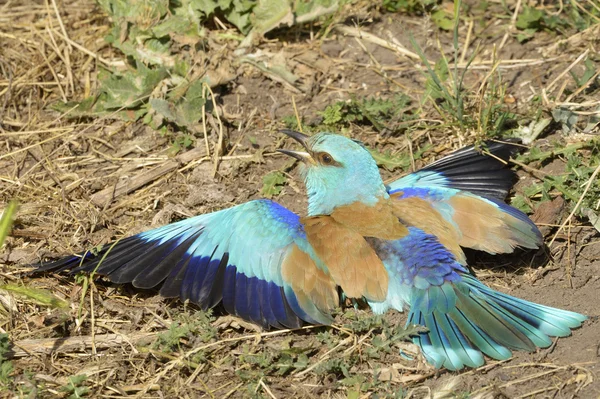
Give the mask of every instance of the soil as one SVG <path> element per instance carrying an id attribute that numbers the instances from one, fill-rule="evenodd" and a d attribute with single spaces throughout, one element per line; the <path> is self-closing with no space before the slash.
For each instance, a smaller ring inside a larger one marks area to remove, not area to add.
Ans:
<path id="1" fill-rule="evenodd" d="M 344 336 L 344 316 L 338 316 L 335 327 L 268 335 L 237 319 L 221 315 L 211 322 L 217 336 L 204 341 L 200 332 L 184 336 L 171 354 L 142 344 L 139 334 L 152 332 L 150 342 L 183 317 L 197 317 L 198 311 L 191 306 L 126 287 L 99 281 L 88 287 L 93 292 L 80 304 L 83 287 L 70 276 L 24 274 L 32 262 L 74 253 L 193 215 L 204 214 L 261 197 L 262 177 L 272 171 L 285 171 L 289 180 L 274 200 L 302 215 L 306 208 L 304 188 L 289 158 L 274 152 L 285 140 L 277 131 L 295 111 L 308 124 L 318 124 L 325 106 L 357 96 L 391 97 L 396 93 L 407 93 L 417 104 L 424 92 L 426 79 L 417 67 L 422 64 L 378 45 L 334 32 L 312 41 L 307 27 L 273 31 L 258 47 L 273 53 L 281 52 L 300 81 L 297 92 L 246 64 L 233 67 L 233 80 L 215 90 L 224 129 L 224 151 L 216 169 L 213 153 L 178 162 L 175 168 L 138 188 L 98 205 L 92 201 L 95 193 L 135 179 L 147 171 L 173 161 L 171 141 L 142 124 L 110 120 L 64 119 L 48 105 L 62 98 L 54 73 L 62 79 L 74 73 L 74 85 L 62 88 L 69 100 L 80 100 L 87 84 L 96 84 L 97 66 L 83 53 L 71 49 L 72 71 L 55 55 L 47 66 L 40 54 L 54 54 L 36 39 L 47 20 L 58 26 L 55 15 L 48 16 L 41 0 L 32 9 L 18 2 L 8 9 L 18 23 L 11 24 L 0 15 L 0 35 L 6 43 L 0 51 L 0 122 L 0 201 L 18 198 L 21 205 L 11 236 L 0 254 L 0 282 L 46 289 L 69 302 L 67 310 L 53 309 L 2 291 L 1 329 L 15 343 L 118 333 L 136 342 L 94 347 L 83 346 L 55 352 L 23 354 L 12 358 L 16 388 L 4 397 L 20 397 L 18 391 L 41 397 L 68 396 L 63 389 L 71 375 L 86 374 L 90 397 L 173 397 L 175 391 L 181 397 L 320 397 L 406 395 L 413 397 L 516 397 L 589 398 L 600 397 L 600 384 L 597 375 L 600 346 L 599 300 L 600 284 L 600 234 L 585 220 L 575 219 L 551 241 L 572 208 L 559 197 L 531 215 L 541 226 L 549 248 L 497 257 L 470 254 L 470 263 L 480 279 L 495 289 L 542 304 L 580 312 L 590 318 L 569 337 L 557 339 L 551 347 L 532 353 L 516 352 L 510 361 L 488 363 L 480 369 L 457 372 L 431 370 L 418 355 L 412 362 L 399 354 L 397 348 L 373 358 L 362 358 L 381 330 L 377 328 Z M 512 34 L 495 56 L 504 60 L 542 59 L 541 64 L 517 63 L 499 69 L 507 88 L 506 101 L 520 116 L 531 113 L 531 98 L 561 74 L 586 47 L 598 51 L 597 35 L 558 52 L 555 43 L 562 38 L 551 32 L 538 32 L 532 40 L 520 44 Z M 444 122 L 434 109 L 425 109 L 419 118 L 427 123 L 405 134 L 382 134 L 369 125 L 350 125 L 346 133 L 374 148 L 399 152 L 429 144 L 432 149 L 414 163 L 416 168 L 476 139 L 477 131 L 462 131 Z M 452 34 L 438 29 L 428 17 L 392 14 L 364 5 L 353 12 L 364 30 L 383 38 L 394 38 L 409 49 L 408 33 L 414 35 L 428 58 L 453 57 Z M 350 370 L 270 373 L 250 356 L 291 347 L 305 351 L 312 365 L 330 359 L 322 334 L 334 334 L 339 345 L 331 357 L 359 356 Z M 90 0 L 58 4 L 71 39 L 107 57 L 119 55 L 99 42 L 109 26 Z M 480 16 L 488 22 L 476 28 L 475 42 L 466 49 L 467 58 L 479 46 L 479 60 L 490 60 L 506 31 L 506 25 L 494 22 L 490 9 Z M 482 63 L 467 71 L 465 85 L 473 99 L 490 69 Z M 564 174 L 564 159 L 557 158 L 546 164 L 531 166 L 549 174 Z M 536 178 L 536 174 L 521 168 L 516 193 Z M 544 148 L 562 136 L 553 129 L 533 145 Z M 391 312 L 385 316 L 387 325 L 404 325 L 405 315 Z M 188 351 L 213 343 L 215 350 L 194 358 Z M 212 152 L 216 148 L 217 132 L 210 128 L 207 142 Z M 381 171 L 385 180 L 411 171 Z M 194 145 L 200 152 L 206 145 L 202 133 Z M 349 378 L 359 375 L 368 378 L 362 385 Z M 459 42 L 464 43 L 467 27 L 461 25 Z M 381 382 L 369 386 L 378 370 Z"/>

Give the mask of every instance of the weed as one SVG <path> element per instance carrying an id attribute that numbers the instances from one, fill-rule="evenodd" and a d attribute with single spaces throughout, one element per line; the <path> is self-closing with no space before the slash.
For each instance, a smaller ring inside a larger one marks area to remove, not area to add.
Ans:
<path id="1" fill-rule="evenodd" d="M 211 310 L 205 311 L 198 310 L 192 313 L 187 312 L 179 313 L 169 327 L 167 331 L 160 333 L 155 341 L 152 345 L 152 348 L 167 353 L 171 352 L 179 348 L 181 343 L 182 339 L 195 340 L 202 342 L 207 342 L 213 339 L 217 336 L 217 330 L 211 324 L 214 320 Z M 200 354 L 195 361 L 200 360 L 204 354 Z"/>
<path id="2" fill-rule="evenodd" d="M 448 125 L 457 125 L 461 131 L 476 130 L 481 138 L 487 138 L 496 137 L 508 132 L 512 120 L 516 117 L 514 113 L 510 112 L 504 101 L 506 90 L 500 72 L 494 66 L 486 81 L 482 84 L 479 96 L 467 97 L 467 91 L 463 84 L 466 73 L 477 52 L 473 53 L 460 75 L 458 69 L 459 44 L 458 39 L 458 29 L 461 1 L 454 0 L 453 33 L 454 64 L 452 69 L 447 57 L 443 53 L 434 66 L 430 64 L 423 51 L 411 35 L 410 39 L 411 43 L 425 66 L 426 84 L 426 91 L 421 100 L 421 107 L 429 102 Z"/>
<path id="3" fill-rule="evenodd" d="M 298 120 L 295 115 L 291 114 L 292 115 L 287 115 L 282 118 L 282 122 L 284 123 L 285 127 L 292 130 L 301 131 L 306 130 L 302 128 L 304 127 L 298 125 Z"/>
<path id="4" fill-rule="evenodd" d="M 89 388 L 82 384 L 87 380 L 87 375 L 77 375 L 69 377 L 69 381 L 65 386 L 61 387 L 60 391 L 68 395 L 67 399 L 76 399 L 81 398 L 89 394 Z"/>
<path id="5" fill-rule="evenodd" d="M 12 379 L 11 374 L 14 368 L 12 362 L 8 360 L 7 355 L 11 349 L 11 343 L 8 334 L 2 333 L 0 336 L 0 386 L 7 386 L 11 383 Z"/>
<path id="6" fill-rule="evenodd" d="M 567 29 L 573 27 L 579 31 L 585 30 L 600 20 L 600 9 L 591 2 L 585 2 L 583 5 L 577 4 L 573 1 L 566 1 L 562 4 L 560 14 L 549 12 L 545 9 L 524 5 L 520 13 L 517 18 L 515 26 L 522 31 L 516 35 L 518 42 L 524 42 L 531 39 L 537 31 L 544 31 L 556 32 L 568 37 Z"/>
<path id="7" fill-rule="evenodd" d="M 353 333 L 358 334 L 365 333 L 369 331 L 374 329 L 378 329 L 382 328 L 384 322 L 382 316 L 371 313 L 372 312 L 357 311 L 353 309 L 349 309 L 344 313 L 343 317 L 346 322 L 344 325 L 344 327 L 352 331 Z"/>
<path id="8" fill-rule="evenodd" d="M 371 155 L 379 166 L 391 171 L 398 169 L 406 170 L 411 164 L 413 160 L 419 159 L 432 147 L 428 144 L 416 149 L 412 154 L 407 151 L 399 153 L 393 153 L 391 150 L 387 151 L 380 151 L 376 149 L 368 149 Z"/>
<path id="9" fill-rule="evenodd" d="M 10 231 L 15 217 L 18 209 L 18 205 L 16 201 L 13 200 L 8 203 L 6 207 L 3 211 L 0 216 L 0 248 L 2 248 L 4 242 Z"/>
<path id="10" fill-rule="evenodd" d="M 355 97 L 348 101 L 341 101 L 327 107 L 320 113 L 323 118 L 323 125 L 329 128 L 334 127 L 346 126 L 350 124 L 370 124 L 379 132 L 391 131 L 397 133 L 407 128 L 403 123 L 414 119 L 416 117 L 406 109 L 412 104 L 410 99 L 407 95 L 399 93 L 389 99 L 369 98 L 363 98 L 359 99 Z M 391 125 L 390 121 L 397 124 L 395 126 Z"/>
<path id="11" fill-rule="evenodd" d="M 287 181 L 286 176 L 282 172 L 278 171 L 273 171 L 262 177 L 263 183 L 261 190 L 261 196 L 268 198 L 272 198 L 278 195 L 282 191 L 283 187 Z"/>
<path id="12" fill-rule="evenodd" d="M 317 340 L 322 344 L 326 345 L 329 349 L 331 349 L 337 345 L 339 337 L 338 335 L 333 333 L 334 332 L 330 329 L 324 329 L 324 330 L 317 333 L 316 336 Z"/>
<path id="13" fill-rule="evenodd" d="M 155 0 L 134 1 L 130 0 L 98 0 L 100 7 L 110 18 L 113 24 L 105 40 L 116 49 L 120 50 L 127 59 L 125 71 L 110 68 L 99 70 L 99 91 L 84 100 L 53 104 L 53 108 L 61 112 L 68 112 L 68 117 L 89 117 L 108 116 L 128 121 L 142 120 L 156 130 L 189 133 L 182 136 L 174 134 L 172 154 L 190 145 L 189 135 L 197 131 L 196 125 L 204 113 L 212 111 L 206 108 L 207 102 L 206 87 L 214 84 L 206 75 L 208 65 L 194 61 L 194 51 L 180 51 L 184 48 L 208 45 L 208 34 L 203 25 L 209 23 L 217 14 L 246 36 L 252 32 L 265 33 L 288 21 L 291 14 L 305 23 L 337 10 L 337 0 L 314 0 L 307 2 L 290 2 L 277 0 L 258 2 L 239 0 L 185 0 L 181 1 Z"/>
<path id="14" fill-rule="evenodd" d="M 383 0 L 382 5 L 385 10 L 389 12 L 400 12 L 408 14 L 415 14 L 419 15 L 427 11 L 430 11 L 437 4 L 437 0 Z"/>
<path id="15" fill-rule="evenodd" d="M 522 192 L 516 195 L 511 202 L 512 205 L 525 212 L 531 212 L 541 202 L 550 200 L 558 192 L 568 199 L 572 207 L 576 204 L 583 195 L 584 188 L 594 172 L 600 163 L 600 143 L 597 139 L 565 146 L 556 143 L 553 151 L 542 151 L 535 147 L 528 153 L 516 158 L 522 162 L 531 162 L 532 160 L 543 161 L 560 156 L 566 161 L 564 173 L 543 178 L 542 182 L 525 187 Z M 600 196 L 600 185 L 592 184 L 587 194 L 582 200 L 579 212 L 579 216 L 587 216 L 585 209 L 597 210 L 599 205 L 598 200 Z"/>
<path id="16" fill-rule="evenodd" d="M 578 88 L 583 87 L 589 80 L 593 78 L 597 71 L 597 61 L 594 61 L 591 57 L 587 57 L 584 62 L 585 71 L 583 72 L 581 76 L 577 76 L 577 75 L 573 70 L 569 70 L 569 73 L 575 82 L 577 87 Z M 587 89 L 590 90 L 595 90 L 594 86 Z"/>

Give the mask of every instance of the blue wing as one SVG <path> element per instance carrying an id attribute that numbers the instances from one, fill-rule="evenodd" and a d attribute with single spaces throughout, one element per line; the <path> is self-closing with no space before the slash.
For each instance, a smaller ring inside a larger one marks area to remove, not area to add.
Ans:
<path id="1" fill-rule="evenodd" d="M 441 189 L 448 188 L 470 192 L 483 197 L 504 200 L 515 181 L 516 176 L 514 172 L 506 168 L 507 160 L 518 151 L 519 147 L 512 143 L 504 143 L 488 141 L 483 144 L 488 154 L 479 151 L 474 145 L 465 147 L 446 156 L 418 171 L 397 180 L 387 185 L 390 193 L 411 188 L 434 188 Z"/>
<path id="2" fill-rule="evenodd" d="M 282 271 L 282 266 L 292 253 L 301 254 L 311 252 L 302 226 L 297 215 L 274 202 L 266 200 L 257 200 L 217 212 L 198 216 L 129 237 L 107 245 L 95 254 L 89 253 L 73 256 L 40 267 L 37 271 L 54 270 L 59 271 L 68 270 L 72 273 L 84 271 L 106 276 L 115 283 L 132 283 L 136 288 L 148 289 L 161 285 L 160 294 L 166 297 L 178 297 L 196 304 L 205 309 L 211 308 L 222 302 L 226 311 L 267 328 L 299 327 L 303 322 L 327 324 L 331 320 L 323 309 L 317 309 L 304 295 L 302 304 L 292 286 L 298 287 L 298 282 L 285 281 Z M 297 270 L 311 269 L 310 256 L 296 256 L 306 264 L 293 265 Z M 328 298 L 330 304 L 335 304 L 335 300 Z"/>

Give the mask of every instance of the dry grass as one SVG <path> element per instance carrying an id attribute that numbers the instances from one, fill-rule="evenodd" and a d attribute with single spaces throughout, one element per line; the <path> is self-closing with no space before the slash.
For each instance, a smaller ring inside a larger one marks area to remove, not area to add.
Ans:
<path id="1" fill-rule="evenodd" d="M 588 354 L 578 357 L 568 348 L 555 355 L 555 346 L 510 362 L 494 362 L 458 375 L 432 370 L 408 343 L 390 338 L 395 326 L 405 324 L 401 315 L 391 314 L 382 321 L 361 310 L 338 316 L 335 326 L 266 332 L 225 315 L 210 316 L 180 302 L 160 299 L 150 292 L 68 277 L 23 275 L 26 265 L 41 258 L 72 253 L 190 215 L 208 212 L 257 197 L 263 175 L 274 170 L 290 171 L 273 151 L 283 140 L 274 133 L 286 114 L 309 123 L 324 106 L 354 94 L 384 96 L 404 91 L 418 103 L 426 86 L 420 58 L 386 15 L 359 2 L 347 14 L 379 18 L 373 25 L 336 27 L 324 38 L 308 28 L 294 30 L 280 41 L 262 41 L 258 48 L 267 53 L 280 53 L 300 80 L 292 84 L 246 63 L 235 67 L 235 83 L 217 94 L 216 114 L 205 119 L 194 149 L 171 158 L 169 137 L 162 137 L 143 124 L 118 121 L 109 117 L 72 119 L 51 110 L 53 102 L 82 99 L 98 89 L 97 73 L 100 67 L 124 68 L 120 54 L 103 42 L 110 24 L 90 0 L 21 2 L 8 0 L 0 10 L 0 203 L 16 197 L 22 205 L 5 253 L 0 255 L 0 282 L 45 289 L 68 302 L 68 308 L 51 308 L 0 289 L 0 332 L 8 332 L 13 344 L 11 386 L 1 397 L 222 397 L 374 397 L 374 393 L 391 397 L 592 397 L 599 389 Z M 472 52 L 479 51 L 468 69 L 466 101 L 476 110 L 486 106 L 486 95 L 498 72 L 513 82 L 502 100 L 515 112 L 528 116 L 563 105 L 584 116 L 598 109 L 597 92 L 573 84 L 569 71 L 580 73 L 585 56 L 598 56 L 598 24 L 560 41 L 544 34 L 524 47 L 515 43 L 513 18 L 506 27 L 491 20 L 483 32 L 467 20 L 460 28 L 461 52 L 459 69 L 465 68 Z M 353 125 L 350 132 L 370 146 L 401 152 L 432 144 L 428 159 L 481 137 L 484 132 L 478 123 L 462 130 L 434 103 L 420 109 L 405 135 L 381 135 L 370 126 Z M 529 269 L 528 261 L 511 259 L 518 270 L 480 271 L 487 284 L 506 290 L 525 288 L 540 280 L 565 296 L 576 294 L 547 276 L 563 276 L 565 268 Z M 439 32 L 425 17 L 403 17 L 431 61 L 452 53 L 450 36 Z M 560 226 L 554 248 L 597 244 L 597 232 L 587 226 L 571 239 L 579 227 L 563 215 L 548 225 Z M 303 210 L 303 189 L 291 179 L 277 200 L 297 211 Z M 218 46 L 207 49 L 206 57 L 232 58 L 231 48 L 215 50 Z M 524 165 L 534 177 L 544 164 Z M 410 158 L 413 169 L 426 160 Z M 414 361 L 400 355 L 400 351 L 416 355 Z M 86 381 L 69 380 L 76 375 L 86 375 Z M 558 341 L 558 347 L 568 345 L 568 339 Z"/>

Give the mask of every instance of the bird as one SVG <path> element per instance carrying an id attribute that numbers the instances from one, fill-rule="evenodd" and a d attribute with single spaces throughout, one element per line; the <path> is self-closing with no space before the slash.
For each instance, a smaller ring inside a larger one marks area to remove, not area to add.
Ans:
<path id="1" fill-rule="evenodd" d="M 566 337 L 586 320 L 585 315 L 529 302 L 495 290 L 480 282 L 469 269 L 463 249 L 468 248 L 493 254 L 510 253 L 517 248 L 534 249 L 543 245 L 543 236 L 527 215 L 504 202 L 515 177 L 515 173 L 504 166 L 517 147 L 511 143 L 486 141 L 487 155 L 474 146 L 465 147 L 413 173 L 385 185 L 373 156 L 361 142 L 335 133 L 321 132 L 310 136 L 286 128 L 283 133 L 299 143 L 303 150 L 278 149 L 282 153 L 297 159 L 308 197 L 307 216 L 301 216 L 269 199 L 254 200 L 212 213 L 199 215 L 115 241 L 100 248 L 38 265 L 36 272 L 86 272 L 104 276 L 114 283 L 130 283 L 139 289 L 158 289 L 160 295 L 194 303 L 204 310 L 220 305 L 227 312 L 267 329 L 298 328 L 305 324 L 332 324 L 332 311 L 341 306 L 341 298 L 352 298 L 365 301 L 377 315 L 392 309 L 407 313 L 407 324 L 426 327 L 412 339 L 433 367 L 457 370 L 482 366 L 486 356 L 499 360 L 510 359 L 513 350 L 534 351 L 552 345 L 551 336 Z"/>

